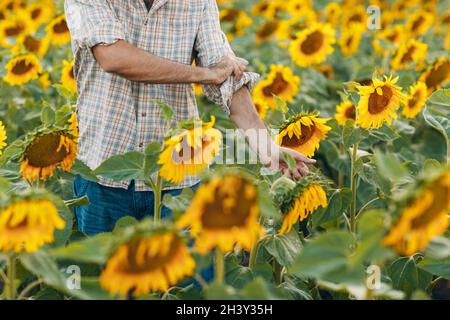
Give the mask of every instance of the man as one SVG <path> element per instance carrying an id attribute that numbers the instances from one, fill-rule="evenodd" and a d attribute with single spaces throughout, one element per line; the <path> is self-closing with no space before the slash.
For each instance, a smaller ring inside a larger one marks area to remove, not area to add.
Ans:
<path id="1" fill-rule="evenodd" d="M 258 75 L 245 72 L 248 62 L 234 55 L 220 27 L 217 3 L 213 0 L 65 0 L 67 21 L 72 37 L 72 44 L 75 61 L 74 71 L 79 95 L 77 109 L 80 133 L 78 158 L 94 169 L 111 156 L 134 150 L 143 151 L 148 143 L 162 140 L 165 134 L 159 108 L 155 101 L 162 101 L 174 108 L 176 122 L 198 117 L 198 113 L 192 83 L 202 83 L 206 95 L 213 101 L 221 106 L 238 128 L 244 132 L 249 129 L 264 130 L 263 142 L 248 136 L 248 143 L 256 151 L 258 143 L 268 143 L 271 154 L 267 155 L 258 151 L 262 163 L 269 167 L 280 168 L 287 176 L 298 179 L 308 173 L 305 163 L 315 162 L 295 152 L 275 145 L 254 107 L 249 89 L 257 79 Z M 77 196 L 87 195 L 91 201 L 89 206 L 77 208 L 76 214 L 80 230 L 89 235 L 110 231 L 122 216 L 130 215 L 139 219 L 152 212 L 153 193 L 145 187 L 143 181 L 124 181 L 119 183 L 102 178 L 98 183 L 90 182 L 78 177 L 75 181 L 75 192 Z M 291 173 L 280 155 L 283 151 L 291 154 L 297 161 L 297 166 Z M 176 195 L 182 188 L 196 185 L 198 178 L 188 178 L 174 190 L 165 190 Z M 194 59 L 198 67 L 192 67 Z"/>

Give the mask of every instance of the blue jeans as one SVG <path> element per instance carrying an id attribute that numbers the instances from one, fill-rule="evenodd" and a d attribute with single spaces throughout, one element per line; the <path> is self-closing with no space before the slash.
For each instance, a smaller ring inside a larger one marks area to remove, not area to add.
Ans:
<path id="1" fill-rule="evenodd" d="M 152 191 L 141 192 L 135 191 L 135 185 L 133 180 L 128 189 L 107 187 L 91 181 L 86 180 L 79 176 L 74 179 L 74 191 L 75 197 L 87 196 L 90 202 L 89 206 L 75 207 L 75 213 L 79 230 L 89 236 L 93 236 L 97 234 L 112 231 L 117 221 L 123 217 L 130 216 L 140 220 L 149 216 L 153 216 L 154 204 L 154 195 Z M 169 208 L 163 207 L 161 211 L 161 215 L 163 219 L 172 217 Z M 182 189 L 163 191 L 162 196 L 169 194 L 176 196 L 182 192 Z M 197 189 L 198 185 L 191 188 Z"/>
<path id="2" fill-rule="evenodd" d="M 131 216 L 139 220 L 149 216 L 153 216 L 154 204 L 154 194 L 150 191 L 141 192 L 135 191 L 135 185 L 133 180 L 128 189 L 115 188 L 103 186 L 95 182 L 89 181 L 77 176 L 74 181 L 74 193 L 76 198 L 86 196 L 89 198 L 90 204 L 86 206 L 75 207 L 75 213 L 79 230 L 89 236 L 93 236 L 97 234 L 112 231 L 117 221 L 123 217 L 127 216 Z M 202 277 L 208 282 L 213 279 L 214 273 L 212 266 L 201 272 Z M 163 207 L 161 211 L 161 215 L 163 219 L 172 217 L 169 208 Z M 163 195 L 168 194 L 175 196 L 179 195 L 182 191 L 182 189 L 171 190 L 163 191 Z M 195 190 L 199 185 L 190 187 Z M 195 285 L 199 285 L 194 281 Z"/>

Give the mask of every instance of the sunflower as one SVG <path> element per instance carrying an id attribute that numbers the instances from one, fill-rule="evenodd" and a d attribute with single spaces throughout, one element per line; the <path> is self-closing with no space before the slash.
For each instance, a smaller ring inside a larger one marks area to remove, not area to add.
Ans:
<path id="1" fill-rule="evenodd" d="M 277 103 L 274 96 L 278 96 L 283 101 L 291 102 L 297 93 L 299 92 L 300 78 L 294 75 L 290 68 L 282 65 L 271 65 L 269 74 L 265 79 L 257 83 L 253 92 L 255 99 L 266 101 L 270 108 L 275 109 L 277 108 Z"/>
<path id="2" fill-rule="evenodd" d="M 315 182 L 308 181 L 297 184 L 292 190 L 285 193 L 283 200 L 280 205 L 280 208 L 284 216 L 282 225 L 278 232 L 280 234 L 285 234 L 290 232 L 292 228 L 298 221 L 302 221 L 309 217 L 309 215 L 320 207 L 326 208 L 328 204 L 326 193 L 320 184 Z"/>
<path id="3" fill-rule="evenodd" d="M 195 83 L 194 85 L 193 83 L 194 91 L 195 95 L 197 96 L 201 96 L 203 93 L 203 88 L 201 84 Z"/>
<path id="4" fill-rule="evenodd" d="M 47 91 L 51 84 L 50 78 L 50 74 L 48 72 L 44 72 L 38 79 L 38 81 L 42 88 L 46 91 Z"/>
<path id="5" fill-rule="evenodd" d="M 74 93 L 78 92 L 77 91 L 77 86 L 74 75 L 74 60 L 70 61 L 71 62 L 64 60 L 63 63 L 63 67 L 61 75 L 61 83 L 65 88 Z"/>
<path id="6" fill-rule="evenodd" d="M 405 36 L 404 26 L 399 24 L 393 26 L 385 28 L 379 32 L 373 41 L 373 47 L 377 53 L 388 53 L 385 48 L 382 47 L 381 42 L 385 41 L 394 47 L 392 48 L 397 48 L 400 44 L 404 42 Z"/>
<path id="7" fill-rule="evenodd" d="M 433 238 L 446 232 L 450 224 L 449 216 L 450 210 L 450 173 L 446 172 L 423 188 L 417 197 L 412 200 L 403 211 L 399 220 L 384 239 L 383 244 L 393 246 L 400 254 L 410 255 L 423 250 Z"/>
<path id="8" fill-rule="evenodd" d="M 392 76 L 388 77 L 384 76 L 384 81 L 374 77 L 372 80 L 372 84 L 363 86 L 359 85 L 357 88 L 359 92 L 360 98 L 357 108 L 357 114 L 356 123 L 365 129 L 381 127 L 384 122 L 391 124 L 391 118 L 397 118 L 396 111 L 406 98 L 401 91 L 401 88 L 395 85 L 399 77 L 392 79 Z"/>
<path id="9" fill-rule="evenodd" d="M 307 0 L 291 0 L 287 2 L 286 6 L 286 10 L 292 18 L 303 17 L 305 14 L 305 12 L 308 12 L 308 15 L 312 15 L 314 16 L 314 20 L 318 20 L 315 12 L 312 8 L 312 4 L 311 1 Z"/>
<path id="10" fill-rule="evenodd" d="M 408 32 L 409 36 L 414 37 L 419 36 L 425 34 L 432 24 L 434 20 L 433 15 L 431 13 L 421 10 L 414 13 L 412 14 L 407 21 L 406 26 L 406 31 Z"/>
<path id="11" fill-rule="evenodd" d="M 12 49 L 12 54 L 18 54 L 22 53 L 23 48 L 28 52 L 34 54 L 40 58 L 43 58 L 47 52 L 49 47 L 49 43 L 48 38 L 44 37 L 43 39 L 38 39 L 29 34 L 26 35 L 22 35 L 17 38 L 16 45 Z"/>
<path id="12" fill-rule="evenodd" d="M 60 45 L 61 46 L 69 43 L 71 38 L 69 29 L 68 28 L 65 16 L 66 15 L 62 14 L 54 19 L 48 24 L 46 28 L 47 34 L 52 44 L 56 46 Z"/>
<path id="13" fill-rule="evenodd" d="M 17 38 L 30 32 L 30 25 L 26 17 L 22 14 L 16 14 L 18 15 L 13 15 L 4 20 L 0 20 L 0 46 L 6 48 L 12 48 L 15 44 Z"/>
<path id="14" fill-rule="evenodd" d="M 319 113 L 314 114 L 312 113 L 301 113 L 293 117 L 281 126 L 279 133 L 276 138 L 277 144 L 297 151 L 308 157 L 312 157 L 320 145 L 320 141 L 326 138 L 327 134 L 331 129 L 330 127 L 326 125 L 329 119 L 325 118 L 319 118 Z"/>
<path id="15" fill-rule="evenodd" d="M 349 101 L 345 101 L 336 106 L 336 111 L 335 118 L 340 125 L 345 125 L 346 121 L 349 120 L 355 120 L 356 116 L 356 108 L 354 104 Z"/>
<path id="16" fill-rule="evenodd" d="M 244 33 L 244 29 L 252 24 L 252 19 L 243 11 L 238 9 L 232 8 L 228 8 L 230 9 L 225 9 L 221 10 L 220 15 L 220 21 L 226 24 L 231 26 L 228 32 L 228 34 L 231 41 L 234 36 L 242 36 Z"/>
<path id="17" fill-rule="evenodd" d="M 410 69 L 412 63 L 417 66 L 415 67 L 419 69 L 427 54 L 428 48 L 427 44 L 417 40 L 412 39 L 407 42 L 401 45 L 394 55 L 391 62 L 393 68 L 397 70 L 401 70 Z"/>
<path id="18" fill-rule="evenodd" d="M 76 112 L 73 112 L 68 120 L 68 127 L 74 139 L 76 142 L 79 136 L 79 130 L 77 116 Z"/>
<path id="19" fill-rule="evenodd" d="M 358 24 L 362 26 L 365 26 L 367 19 L 367 14 L 364 6 L 362 5 L 358 5 L 349 7 L 345 10 L 343 10 L 342 21 L 342 26 L 346 28 L 351 28 L 352 25 L 354 25 Z"/>
<path id="20" fill-rule="evenodd" d="M 339 43 L 341 51 L 344 56 L 350 56 L 358 51 L 362 36 L 364 32 L 365 28 L 359 24 L 357 24 L 348 29 L 345 28 L 341 30 L 341 35 L 339 39 Z"/>
<path id="21" fill-rule="evenodd" d="M 174 285 L 185 277 L 193 274 L 195 270 L 195 262 L 182 238 L 176 233 L 172 231 L 156 232 L 149 236 L 137 237 L 119 246 L 107 261 L 106 266 L 100 276 L 100 283 L 103 288 L 112 293 L 118 294 L 124 298 L 131 290 L 134 296 L 160 291 L 164 292 L 168 290 L 170 286 Z"/>
<path id="22" fill-rule="evenodd" d="M 329 79 L 334 78 L 335 75 L 333 66 L 328 64 L 324 64 L 326 65 L 319 65 L 314 67 L 314 69 L 320 72 L 325 78 Z"/>
<path id="23" fill-rule="evenodd" d="M 281 17 L 287 13 L 288 7 L 289 4 L 284 0 L 271 0 L 268 4 L 267 9 L 263 12 L 263 16 L 268 20 L 277 19 L 279 20 Z M 291 0 L 287 2 L 291 2 L 296 0 Z"/>
<path id="24" fill-rule="evenodd" d="M 326 22 L 333 26 L 336 26 L 339 22 L 342 12 L 342 10 L 339 4 L 335 2 L 330 2 L 332 3 L 328 3 L 324 9 L 323 13 Z"/>
<path id="25" fill-rule="evenodd" d="M 304 30 L 299 32 L 296 36 L 297 39 L 291 42 L 289 46 L 289 53 L 296 64 L 301 67 L 305 67 L 320 63 L 326 60 L 327 56 L 334 51 L 333 45 L 336 41 L 335 36 L 335 32 L 331 26 L 327 24 L 317 23 L 313 23 L 311 26 Z"/>
<path id="26" fill-rule="evenodd" d="M 277 32 L 280 26 L 280 20 L 269 20 L 261 25 L 256 32 L 256 43 L 261 43 L 265 41 L 272 40 Z"/>
<path id="27" fill-rule="evenodd" d="M 39 28 L 42 24 L 46 23 L 51 20 L 55 13 L 55 6 L 51 0 L 45 0 L 30 4 L 26 9 L 30 21 L 34 29 Z"/>
<path id="28" fill-rule="evenodd" d="M 450 81 L 450 59 L 446 57 L 440 57 L 431 65 L 428 68 L 425 72 L 423 72 L 419 79 L 425 83 L 428 89 L 428 93 L 429 95 L 433 92 L 439 89 L 444 84 Z"/>
<path id="29" fill-rule="evenodd" d="M 2 4 L 0 4 L 0 8 L 6 10 L 10 11 L 14 11 L 22 9 L 25 9 L 27 5 L 27 1 L 25 0 L 2 0 Z"/>
<path id="30" fill-rule="evenodd" d="M 212 115 L 211 121 L 200 126 L 195 126 L 190 129 L 185 129 L 169 138 L 165 142 L 164 150 L 161 153 L 158 162 L 161 166 L 159 174 L 166 180 L 175 183 L 180 183 L 187 175 L 191 176 L 195 176 L 206 168 L 212 163 L 217 153 L 219 152 L 222 141 L 222 136 L 221 132 L 213 127 L 215 123 L 215 119 Z"/>
<path id="31" fill-rule="evenodd" d="M 24 251 L 31 253 L 35 252 L 46 243 L 52 243 L 54 240 L 54 233 L 56 229 L 63 229 L 65 225 L 64 221 L 59 215 L 54 203 L 45 197 L 34 196 L 29 198 L 20 198 L 13 200 L 6 206 L 0 209 L 0 251 L 5 252 L 13 251 L 17 253 Z"/>
<path id="32" fill-rule="evenodd" d="M 252 15 L 256 16 L 265 15 L 265 12 L 268 10 L 269 6 L 269 5 L 272 0 L 259 0 L 252 8 L 251 13 L 252 11 Z"/>
<path id="33" fill-rule="evenodd" d="M 68 132 L 62 131 L 51 131 L 37 134 L 28 142 L 22 157 L 22 162 L 20 167 L 20 171 L 24 179 L 31 182 L 40 180 L 45 181 L 48 177 L 52 177 L 56 168 L 61 167 L 62 171 L 69 172 L 75 161 L 77 152 L 77 145 L 75 137 Z"/>
<path id="34" fill-rule="evenodd" d="M 297 33 L 305 29 L 309 25 L 317 21 L 317 18 L 314 11 L 310 9 L 305 9 L 302 11 L 295 14 L 297 15 L 293 18 L 288 20 L 281 20 L 280 25 L 276 33 L 277 39 L 282 41 L 289 40 L 293 40 L 297 39 Z M 283 42 L 281 46 L 282 48 L 288 47 L 288 43 Z"/>
<path id="35" fill-rule="evenodd" d="M 43 70 L 37 57 L 33 54 L 23 54 L 25 55 L 20 55 L 10 60 L 5 66 L 7 73 L 5 77 L 4 76 L 4 81 L 11 85 L 21 85 L 38 78 L 38 74 L 42 72 Z"/>
<path id="36" fill-rule="evenodd" d="M 190 227 L 190 234 L 195 239 L 194 250 L 202 254 L 206 254 L 214 248 L 217 247 L 226 252 L 231 252 L 236 245 L 249 251 L 258 239 L 264 230 L 258 222 L 259 211 L 257 191 L 255 185 L 245 178 L 235 174 L 229 174 L 222 177 L 213 178 L 210 182 L 201 186 L 196 193 L 192 202 L 186 212 L 176 223 L 179 228 L 183 228 Z"/>
<path id="37" fill-rule="evenodd" d="M 254 105 L 261 119 L 264 119 L 266 115 L 266 113 L 269 108 L 269 107 L 266 101 L 262 99 L 254 99 Z"/>
<path id="38" fill-rule="evenodd" d="M 4 126 L 1 120 L 0 123 L 0 156 L 2 155 L 2 151 L 7 144 L 6 143 L 7 138 L 7 134 Z"/>
<path id="39" fill-rule="evenodd" d="M 403 115 L 408 118 L 414 118 L 422 109 L 426 102 L 428 96 L 427 93 L 427 88 L 425 83 L 419 81 L 414 85 L 410 87 L 410 92 L 404 105 L 402 112 Z"/>

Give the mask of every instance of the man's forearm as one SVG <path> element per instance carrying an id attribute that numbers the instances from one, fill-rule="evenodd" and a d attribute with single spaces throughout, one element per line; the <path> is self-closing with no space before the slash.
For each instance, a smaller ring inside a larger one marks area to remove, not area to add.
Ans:
<path id="1" fill-rule="evenodd" d="M 151 54 L 128 43 L 125 41 L 121 40 L 112 45 L 106 46 L 99 45 L 93 48 L 93 52 L 100 66 L 107 72 L 115 73 L 129 80 L 141 82 L 166 84 L 175 83 L 202 83 L 207 82 L 210 76 L 208 68 L 200 68 L 168 60 Z"/>
<path id="2" fill-rule="evenodd" d="M 251 94 L 248 88 L 244 86 L 233 95 L 230 108 L 230 118 L 245 137 L 251 149 L 259 155 L 262 163 L 267 162 L 270 153 L 274 147 L 274 143 L 271 136 L 264 123 L 261 119 L 254 106 Z"/>

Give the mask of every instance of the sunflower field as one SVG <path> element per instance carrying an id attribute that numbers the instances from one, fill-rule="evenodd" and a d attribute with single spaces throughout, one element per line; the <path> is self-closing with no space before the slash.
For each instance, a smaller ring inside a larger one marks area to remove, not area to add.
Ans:
<path id="1" fill-rule="evenodd" d="M 203 299 L 319 300 L 324 299 L 450 299 L 450 88 L 450 6 L 447 0 L 250 0 L 244 1 L 218 0 L 222 26 L 237 56 L 250 60 L 249 69 L 262 75 L 252 92 L 256 109 L 271 131 L 275 142 L 317 160 L 308 176 L 296 182 L 249 159 L 255 155 L 247 149 L 244 163 L 223 164 L 213 160 L 220 154 L 230 151 L 223 144 L 225 130 L 235 127 L 224 112 L 204 97 L 200 85 L 194 85 L 202 121 L 201 130 L 193 130 L 193 123 L 173 123 L 173 108 L 161 103 L 161 114 L 168 127 L 166 140 L 149 143 L 144 152 L 133 151 L 110 158 L 97 168 L 90 168 L 76 158 L 79 129 L 76 114 L 77 88 L 73 73 L 74 65 L 63 0 L 0 0 L 0 299 L 152 299 L 170 300 Z M 73 198 L 73 180 L 77 175 L 95 183 L 100 177 L 119 181 L 142 180 L 155 191 L 155 215 L 139 221 L 125 215 L 111 232 L 89 237 L 78 231 L 73 208 L 90 204 L 88 197 Z M 174 186 L 188 176 L 200 175 L 202 182 L 196 191 L 186 188 L 179 196 L 161 195 L 165 186 Z M 196 164 L 171 163 L 171 155 L 187 142 L 202 161 Z M 161 219 L 161 208 L 171 209 L 173 219 Z M 204 279 L 204 270 L 214 266 L 214 279 Z M 207 140 L 208 148 L 195 152 Z M 296 163 L 286 154 L 288 165 Z"/>

